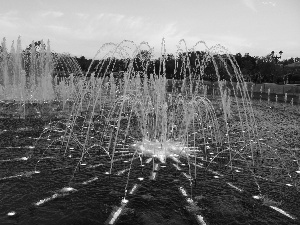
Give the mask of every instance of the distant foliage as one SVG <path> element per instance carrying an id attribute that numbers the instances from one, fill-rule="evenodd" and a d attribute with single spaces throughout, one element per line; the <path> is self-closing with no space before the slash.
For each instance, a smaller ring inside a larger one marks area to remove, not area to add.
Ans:
<path id="1" fill-rule="evenodd" d="M 107 76 L 112 72 L 127 71 L 131 62 L 134 70 L 144 75 L 145 71 L 148 76 L 151 74 L 164 74 L 169 79 L 183 79 L 186 77 L 198 78 L 210 81 L 216 81 L 217 77 L 213 61 L 213 58 L 218 68 L 218 72 L 220 76 L 220 80 L 229 80 L 230 78 L 229 74 L 234 73 L 234 69 L 230 60 L 223 56 L 211 56 L 206 52 L 202 51 L 180 52 L 176 55 L 166 53 L 154 60 L 150 51 L 142 50 L 132 59 L 123 59 L 110 57 L 100 60 L 96 60 L 88 59 L 82 56 L 76 59 L 82 70 L 84 72 L 89 76 L 94 72 L 98 76 Z M 284 79 L 284 75 L 288 73 L 288 69 L 284 69 L 284 66 L 300 60 L 299 58 L 291 58 L 277 62 L 269 55 L 261 57 L 255 56 L 250 56 L 248 53 L 243 56 L 238 52 L 234 57 L 236 62 L 235 67 L 237 65 L 243 75 L 245 81 L 257 83 L 268 82 L 281 83 Z"/>

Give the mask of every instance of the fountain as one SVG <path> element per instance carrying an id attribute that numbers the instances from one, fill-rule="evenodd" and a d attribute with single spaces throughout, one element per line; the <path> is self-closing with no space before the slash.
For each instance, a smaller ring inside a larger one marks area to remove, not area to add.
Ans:
<path id="1" fill-rule="evenodd" d="M 278 150 L 267 144 L 259 135 L 258 125 L 250 98 L 253 94 L 253 85 L 249 94 L 240 70 L 233 56 L 223 47 L 219 45 L 209 48 L 203 41 L 196 43 L 189 51 L 184 40 L 179 42 L 175 65 L 174 75 L 184 78 L 176 81 L 175 77 L 167 78 L 168 59 L 166 56 L 164 39 L 162 43 L 162 53 L 157 66 L 152 58 L 153 49 L 145 42 L 138 45 L 126 40 L 118 44 L 105 44 L 97 52 L 91 64 L 98 62 L 90 78 L 83 80 L 76 76 L 77 66 L 68 56 L 50 57 L 50 46 L 46 52 L 39 53 L 38 63 L 32 60 L 30 77 L 26 77 L 26 69 L 12 74 L 9 69 L 10 61 L 7 53 L 3 53 L 1 68 L 2 86 L 2 98 L 6 100 L 29 101 L 49 101 L 57 99 L 62 103 L 62 108 L 68 108 L 67 116 L 50 121 L 33 143 L 34 147 L 28 149 L 26 157 L 20 157 L 0 163 L 29 163 L 31 169 L 26 172 L 11 174 L 0 179 L 8 182 L 14 179 L 23 179 L 32 177 L 43 184 L 42 175 L 57 176 L 58 185 L 49 184 L 43 192 L 55 192 L 49 195 L 36 197 L 36 201 L 32 204 L 35 208 L 44 207 L 55 200 L 78 195 L 88 190 L 99 189 L 104 202 L 111 201 L 115 207 L 98 210 L 107 218 L 105 224 L 115 224 L 130 211 L 131 205 L 137 204 L 135 198 L 149 186 L 154 189 L 153 184 L 166 183 L 165 189 L 172 189 L 183 198 L 186 209 L 198 224 L 204 224 L 213 219 L 201 208 L 205 203 L 201 194 L 210 195 L 205 186 L 207 182 L 217 182 L 225 189 L 237 191 L 238 196 L 252 195 L 255 201 L 263 201 L 266 190 L 262 188 L 265 182 L 272 182 L 276 175 L 268 177 L 267 166 L 272 173 L 277 163 L 282 164 L 289 175 L 293 169 L 299 170 L 299 166 L 285 164 L 287 160 Z M 68 66 L 74 74 L 67 79 L 52 78 L 60 62 Z M 117 59 L 122 59 L 127 66 L 122 76 L 115 76 L 112 72 L 116 69 Z M 217 83 L 211 87 L 207 82 L 205 75 L 213 69 Z M 273 204 L 269 207 L 289 217 L 293 223 L 298 217 L 287 213 Z M 23 66 L 20 62 L 20 47 L 16 47 L 18 54 L 13 67 L 15 71 Z M 240 178 L 242 173 L 249 178 L 243 188 L 235 181 Z M 168 201 L 182 208 L 182 202 L 174 196 Z M 290 150 L 288 157 L 299 160 L 297 152 Z M 154 197 L 149 194 L 141 196 L 146 201 L 154 201 Z M 18 215 L 17 210 L 9 208 L 9 216 Z M 162 187 L 157 194 L 167 195 Z M 205 48 L 201 54 L 196 53 L 198 48 Z M 41 96 L 43 88 L 50 90 Z M 145 173 L 150 173 L 149 179 L 145 178 Z M 143 213 L 140 218 L 147 219 Z M 36 54 L 33 48 L 31 55 Z"/>
<path id="2" fill-rule="evenodd" d="M 1 45 L 0 52 L 1 65 L 0 68 L 0 99 L 2 103 L 6 103 L 5 108 L 12 108 L 16 110 L 16 112 L 7 112 L 11 114 L 16 113 L 23 116 L 30 113 L 30 109 L 32 105 L 36 105 L 36 103 L 45 104 L 55 101 L 61 101 L 64 103 L 66 100 L 63 95 L 63 91 L 60 84 L 62 77 L 64 82 L 69 79 L 71 79 L 73 84 L 73 75 L 83 74 L 78 64 L 73 58 L 66 54 L 58 54 L 53 52 L 50 48 L 50 42 L 48 39 L 47 46 L 43 41 L 35 42 L 34 41 L 24 50 L 22 50 L 21 42 L 21 38 L 19 37 L 16 44 L 16 49 L 13 41 L 10 51 L 8 51 L 6 40 L 4 37 Z M 70 96 L 72 90 L 67 89 Z M 32 112 L 36 114 L 40 112 Z M 63 78 L 67 76 L 68 78 Z"/>

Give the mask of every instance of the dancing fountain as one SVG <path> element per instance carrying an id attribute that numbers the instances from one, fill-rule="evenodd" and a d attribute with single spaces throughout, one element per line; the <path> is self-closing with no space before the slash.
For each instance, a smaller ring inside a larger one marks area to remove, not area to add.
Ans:
<path id="1" fill-rule="evenodd" d="M 19 39 L 17 49 L 9 54 L 3 51 L 1 69 L 2 99 L 28 102 L 33 101 L 37 102 L 59 100 L 65 108 L 70 103 L 68 116 L 50 121 L 26 152 L 27 156 L 4 162 L 28 162 L 32 170 L 5 176 L 1 180 L 11 180 L 18 178 L 38 177 L 42 174 L 53 175 L 59 172 L 58 183 L 53 194 L 45 198 L 38 199 L 33 203 L 34 207 L 40 207 L 53 200 L 78 193 L 88 185 L 101 190 L 118 189 L 106 194 L 113 199 L 114 194 L 118 196 L 112 205 L 118 205 L 114 208 L 105 223 L 116 224 L 121 216 L 128 212 L 130 204 L 134 204 L 135 196 L 145 188 L 158 180 L 162 183 L 167 182 L 173 185 L 185 201 L 185 208 L 194 217 L 198 224 L 206 224 L 208 220 L 200 206 L 204 205 L 202 194 L 206 183 L 212 179 L 221 181 L 235 191 L 252 195 L 254 199 L 261 200 L 267 199 L 262 189 L 260 180 L 268 179 L 263 176 L 261 168 L 272 155 L 275 164 L 281 160 L 277 151 L 263 142 L 258 133 L 258 128 L 247 88 L 240 70 L 233 56 L 223 47 L 219 45 L 210 48 L 202 41 L 195 44 L 192 49 L 188 49 L 184 40 L 180 41 L 177 53 L 181 58 L 175 57 L 175 73 L 184 79 L 177 81 L 175 77 L 167 79 L 167 62 L 164 39 L 162 43 L 162 52 L 157 69 L 152 56 L 153 50 L 146 42 L 136 45 L 130 41 L 123 41 L 119 44 L 105 44 L 98 51 L 90 65 L 97 62 L 96 68 L 89 79 L 81 79 L 74 75 L 80 71 L 70 57 L 65 56 L 53 57 L 48 43 L 47 51 L 41 50 L 38 55 L 33 48 L 30 52 L 30 73 L 26 73 L 26 64 L 22 57 Z M 249 177 L 256 188 L 253 192 L 240 187 L 232 181 L 242 172 Z M 59 81 L 53 75 L 61 62 L 75 74 Z M 217 86 L 210 90 L 205 80 L 207 69 L 213 69 Z M 117 77 L 112 73 L 116 68 L 116 59 L 123 59 L 127 67 L 122 76 L 119 72 Z M 288 217 L 293 221 L 296 217 L 271 204 L 271 208 Z M 14 217 L 17 211 L 11 211 L 6 215 Z M 197 48 L 205 49 L 201 56 L 197 52 Z M 144 199 L 152 199 L 152 195 L 142 195 Z M 187 52 L 193 52 L 197 57 L 193 59 Z M 146 171 L 150 173 L 149 180 L 145 176 Z M 4 40 L 1 49 L 6 49 Z M 142 220 L 146 220 L 145 215 L 141 215 Z M 41 90 L 47 90 L 43 96 Z M 96 184 L 101 179 L 101 184 Z"/>
<path id="2" fill-rule="evenodd" d="M 35 42 L 34 41 L 24 50 L 22 50 L 21 42 L 21 38 L 19 37 L 16 44 L 16 49 L 13 41 L 10 51 L 8 51 L 6 40 L 4 37 L 1 45 L 0 52 L 1 65 L 0 68 L 0 101 L 5 104 L 4 108 L 14 108 L 18 115 L 26 116 L 29 106 L 36 103 L 43 104 L 55 101 L 60 101 L 64 102 L 69 97 L 64 95 L 65 90 L 61 87 L 60 83 L 70 79 L 74 85 L 73 75 L 77 75 L 82 74 L 81 70 L 77 62 L 67 54 L 57 54 L 50 50 L 50 42 L 48 39 L 47 46 L 43 41 Z M 72 85 L 68 85 L 69 89 L 73 87 Z M 8 112 L 8 114 L 12 114 L 16 112 Z M 67 92 L 72 95 L 70 90 Z M 65 84 L 63 88 L 67 88 Z M 39 114 L 40 112 L 34 113 Z"/>

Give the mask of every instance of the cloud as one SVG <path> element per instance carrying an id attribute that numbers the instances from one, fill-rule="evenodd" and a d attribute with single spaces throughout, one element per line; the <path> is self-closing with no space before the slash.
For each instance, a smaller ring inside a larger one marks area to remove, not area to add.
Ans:
<path id="1" fill-rule="evenodd" d="M 17 25 L 9 20 L 6 19 L 1 17 L 0 15 L 0 29 L 3 28 L 16 28 L 17 26 Z"/>
<path id="2" fill-rule="evenodd" d="M 155 21 L 139 16 L 129 16 L 121 14 L 105 13 L 95 15 L 80 13 L 75 14 L 77 20 L 74 24 L 70 24 L 73 34 L 76 38 L 85 40 L 106 39 L 112 41 L 116 40 L 120 41 L 124 39 L 133 39 L 141 41 L 149 41 L 149 39 L 154 39 L 155 36 L 166 37 L 172 37 L 178 35 L 178 30 L 175 23 L 159 23 L 159 21 Z"/>
<path id="3" fill-rule="evenodd" d="M 229 53 L 234 53 L 242 51 L 249 52 L 253 46 L 253 43 L 246 37 L 240 36 L 242 35 L 230 34 L 214 34 L 210 33 L 212 34 L 202 34 L 202 36 L 201 37 L 197 36 L 193 36 L 189 34 L 187 34 L 185 39 L 187 46 L 188 50 L 189 49 L 195 46 L 194 50 L 204 51 L 214 46 L 218 45 L 222 46 L 226 49 L 227 49 Z M 185 45 L 180 45 L 181 49 L 185 49 Z M 178 38 L 177 42 L 177 44 L 179 40 Z M 200 43 L 203 42 L 205 43 Z"/>
<path id="4" fill-rule="evenodd" d="M 71 30 L 67 27 L 58 25 L 47 25 L 46 27 L 57 33 L 57 32 L 60 33 L 66 33 L 66 34 Z"/>
<path id="5" fill-rule="evenodd" d="M 276 6 L 276 2 L 269 2 L 271 1 L 267 2 L 266 3 L 265 1 L 261 3 L 265 5 L 270 5 L 274 7 Z"/>
<path id="6" fill-rule="evenodd" d="M 80 20 L 85 20 L 89 18 L 89 14 L 83 13 L 76 13 L 73 15 L 77 16 Z"/>
<path id="7" fill-rule="evenodd" d="M 9 11 L 5 13 L 0 13 L 0 31 L 3 28 L 16 28 L 18 27 L 17 22 L 19 19 L 18 15 L 18 11 L 12 10 L 14 11 Z"/>
<path id="8" fill-rule="evenodd" d="M 81 49 L 88 50 L 95 53 L 103 44 L 111 42 L 117 44 L 124 40 L 134 41 L 137 46 L 142 42 L 148 42 L 151 47 L 155 47 L 155 51 L 160 52 L 161 47 L 160 44 L 164 36 L 165 39 L 168 46 L 173 47 L 186 35 L 187 31 L 179 28 L 177 23 L 173 22 L 161 22 L 161 20 L 155 20 L 142 16 L 136 16 L 113 13 L 103 13 L 95 14 L 78 12 L 70 14 L 71 18 L 68 20 L 62 20 L 58 21 L 52 20 L 43 21 L 43 26 L 40 20 L 35 20 L 36 27 L 40 27 L 39 32 L 52 39 L 55 38 L 61 42 L 64 40 L 71 40 L 65 44 L 74 43 L 83 43 Z"/>
<path id="9" fill-rule="evenodd" d="M 43 17 L 49 17 L 47 16 L 51 17 L 58 18 L 63 16 L 64 14 L 64 13 L 57 11 L 46 11 L 48 12 L 44 12 L 39 15 Z"/>
<path id="10" fill-rule="evenodd" d="M 19 12 L 15 10 L 10 10 L 12 11 L 9 11 L 5 13 L 0 13 L 0 16 L 15 17 L 19 14 Z"/>
<path id="11" fill-rule="evenodd" d="M 246 38 L 236 35 L 223 35 L 225 36 L 221 36 L 217 39 L 220 44 L 225 46 L 229 51 L 229 52 L 234 53 L 238 52 L 241 48 L 244 51 L 248 51 L 252 48 L 253 44 Z"/>
<path id="12" fill-rule="evenodd" d="M 245 5 L 247 7 L 252 10 L 252 11 L 257 12 L 257 10 L 255 6 L 254 0 L 243 0 L 243 2 Z"/>

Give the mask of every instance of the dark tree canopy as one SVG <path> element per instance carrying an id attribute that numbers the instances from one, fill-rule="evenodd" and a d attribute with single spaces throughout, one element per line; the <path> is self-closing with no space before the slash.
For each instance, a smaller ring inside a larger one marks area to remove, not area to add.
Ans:
<path id="1" fill-rule="evenodd" d="M 202 51 L 184 52 L 179 52 L 175 55 L 167 53 L 156 59 L 152 58 L 151 52 L 143 50 L 136 55 L 134 59 L 120 59 L 112 57 L 100 60 L 95 60 L 91 66 L 92 60 L 82 56 L 76 59 L 84 72 L 89 72 L 88 76 L 93 72 L 99 76 L 107 75 L 113 72 L 127 71 L 131 63 L 131 65 L 134 71 L 149 75 L 152 74 L 163 74 L 169 79 L 175 78 L 173 79 L 193 78 L 214 81 L 218 80 L 216 73 L 215 64 L 218 68 L 218 74 L 220 75 L 220 79 L 228 80 L 232 78 L 230 75 L 235 73 L 235 66 L 243 75 L 245 80 L 257 83 L 264 82 L 272 82 L 279 83 L 283 81 L 284 75 L 288 72 L 284 67 L 284 66 L 299 60 L 299 58 L 291 58 L 276 62 L 271 56 L 271 54 L 262 57 L 252 56 L 247 53 L 243 56 L 240 52 L 233 56 L 235 60 L 231 60 L 225 55 L 216 55 L 212 56 L 207 53 Z"/>

